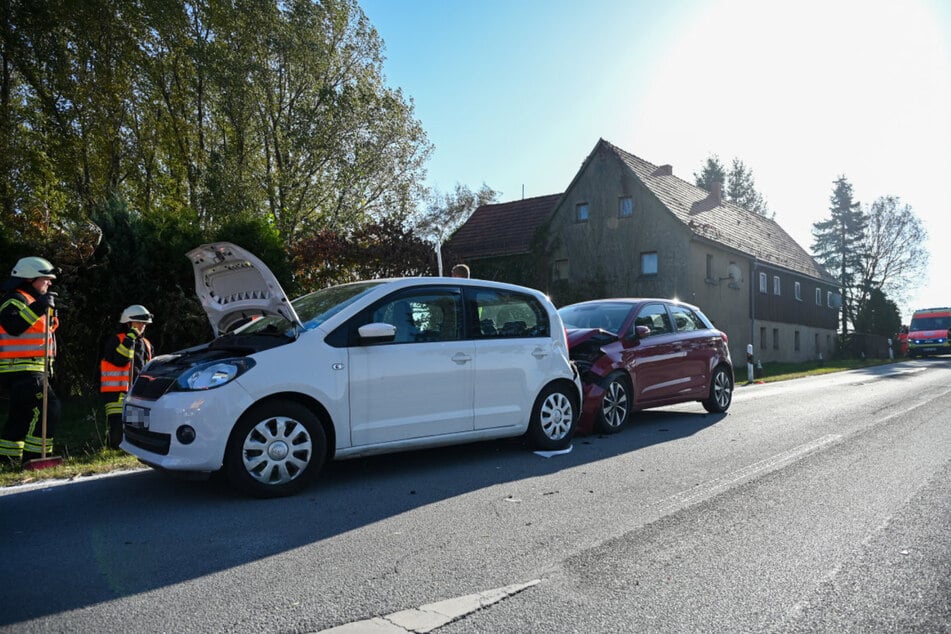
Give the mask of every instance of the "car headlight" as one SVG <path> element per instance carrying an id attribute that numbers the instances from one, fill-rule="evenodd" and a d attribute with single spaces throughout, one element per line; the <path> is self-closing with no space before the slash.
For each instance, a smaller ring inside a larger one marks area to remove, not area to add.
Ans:
<path id="1" fill-rule="evenodd" d="M 178 377 L 175 384 L 178 391 L 191 391 L 212 389 L 227 384 L 253 367 L 255 363 L 251 358 L 233 358 L 199 364 L 190 368 Z"/>

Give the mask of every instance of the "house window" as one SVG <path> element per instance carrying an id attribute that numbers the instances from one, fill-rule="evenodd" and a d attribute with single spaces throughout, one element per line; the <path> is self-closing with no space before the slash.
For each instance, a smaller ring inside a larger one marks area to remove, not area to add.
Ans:
<path id="1" fill-rule="evenodd" d="M 656 275 L 658 272 L 658 259 L 657 252 L 647 252 L 641 254 L 641 275 Z"/>
<path id="2" fill-rule="evenodd" d="M 759 291 L 762 293 L 768 293 L 767 286 L 767 277 L 766 273 L 759 273 Z"/>
<path id="3" fill-rule="evenodd" d="M 713 256 L 710 254 L 706 254 L 706 280 L 713 280 Z"/>
<path id="4" fill-rule="evenodd" d="M 620 197 L 618 205 L 618 215 L 620 218 L 631 217 L 633 214 L 633 210 L 634 206 L 632 197 L 628 196 L 624 197 Z"/>
<path id="5" fill-rule="evenodd" d="M 767 348 L 767 331 L 765 327 L 760 327 L 760 348 L 764 350 Z"/>
<path id="6" fill-rule="evenodd" d="M 569 259 L 561 259 L 555 261 L 554 266 L 553 276 L 555 280 L 567 280 L 569 276 Z"/>
<path id="7" fill-rule="evenodd" d="M 794 333 L 794 350 L 798 352 L 799 350 L 800 352 L 800 331 L 796 330 Z"/>
<path id="8" fill-rule="evenodd" d="M 780 346 L 779 329 L 775 328 L 773 330 L 773 350 L 779 350 Z"/>
<path id="9" fill-rule="evenodd" d="M 820 288 L 816 288 L 815 297 L 816 305 L 822 306 L 822 295 L 821 290 Z"/>
<path id="10" fill-rule="evenodd" d="M 576 222 L 582 223 L 583 222 L 587 222 L 589 218 L 589 207 L 588 203 L 580 203 L 576 205 Z"/>
<path id="11" fill-rule="evenodd" d="M 820 340 L 819 335 L 817 332 L 814 337 L 815 352 L 818 354 L 820 351 Z"/>
<path id="12" fill-rule="evenodd" d="M 773 295 L 781 295 L 781 285 L 779 276 L 773 276 Z"/>
<path id="13" fill-rule="evenodd" d="M 794 287 L 795 299 L 799 301 L 802 301 L 801 287 L 801 283 L 797 281 L 795 282 L 794 283 Z"/>
<path id="14" fill-rule="evenodd" d="M 827 306 L 830 308 L 834 307 L 833 306 L 833 294 L 831 291 L 827 291 Z"/>

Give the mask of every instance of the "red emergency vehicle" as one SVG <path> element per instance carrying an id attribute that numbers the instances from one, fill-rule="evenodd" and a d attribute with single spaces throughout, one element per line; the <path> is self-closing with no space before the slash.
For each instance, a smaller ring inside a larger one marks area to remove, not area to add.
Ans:
<path id="1" fill-rule="evenodd" d="M 951 353 L 951 310 L 951 306 L 916 310 L 913 315 L 909 328 L 908 339 L 908 353 L 909 357 L 925 356 Z"/>

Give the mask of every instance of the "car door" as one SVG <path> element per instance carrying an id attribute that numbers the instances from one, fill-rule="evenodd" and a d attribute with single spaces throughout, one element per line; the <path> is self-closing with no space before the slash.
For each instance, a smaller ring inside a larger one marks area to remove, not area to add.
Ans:
<path id="1" fill-rule="evenodd" d="M 378 303 L 360 316 L 359 322 L 392 324 L 397 329 L 392 341 L 353 345 L 348 349 L 351 438 L 354 447 L 472 431 L 473 425 L 474 343 L 462 338 L 462 295 L 459 287 L 427 287 L 397 294 Z"/>
<path id="2" fill-rule="evenodd" d="M 689 307 L 675 304 L 669 304 L 671 319 L 678 337 L 680 349 L 684 354 L 680 366 L 680 373 L 686 380 L 684 387 L 685 393 L 705 394 L 708 389 L 708 385 L 710 370 L 710 362 L 716 351 L 716 342 L 717 336 Z"/>
<path id="3" fill-rule="evenodd" d="M 650 330 L 650 335 L 641 338 L 635 346 L 629 349 L 627 354 L 632 354 L 634 359 L 627 359 L 626 363 L 630 369 L 632 363 L 635 388 L 635 398 L 637 402 L 646 404 L 652 401 L 663 400 L 677 395 L 684 389 L 686 381 L 681 374 L 680 365 L 685 355 L 672 324 L 665 304 L 661 302 L 647 303 L 639 309 L 634 319 L 633 326 L 647 326 Z"/>
<path id="4" fill-rule="evenodd" d="M 466 287 L 468 313 L 472 316 L 470 327 L 474 332 L 476 354 L 474 408 L 474 426 L 476 430 L 523 425 L 528 423 L 535 398 L 546 378 L 552 376 L 555 360 L 548 313 L 533 296 L 515 291 L 483 287 Z"/>

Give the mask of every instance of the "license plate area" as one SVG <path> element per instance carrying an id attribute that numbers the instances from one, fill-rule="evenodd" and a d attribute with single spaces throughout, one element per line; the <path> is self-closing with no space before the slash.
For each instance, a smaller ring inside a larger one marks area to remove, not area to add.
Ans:
<path id="1" fill-rule="evenodd" d="M 135 429 L 142 429 L 144 430 L 149 428 L 149 417 L 150 409 L 130 404 L 126 404 L 123 409 L 123 424 L 128 425 Z"/>

